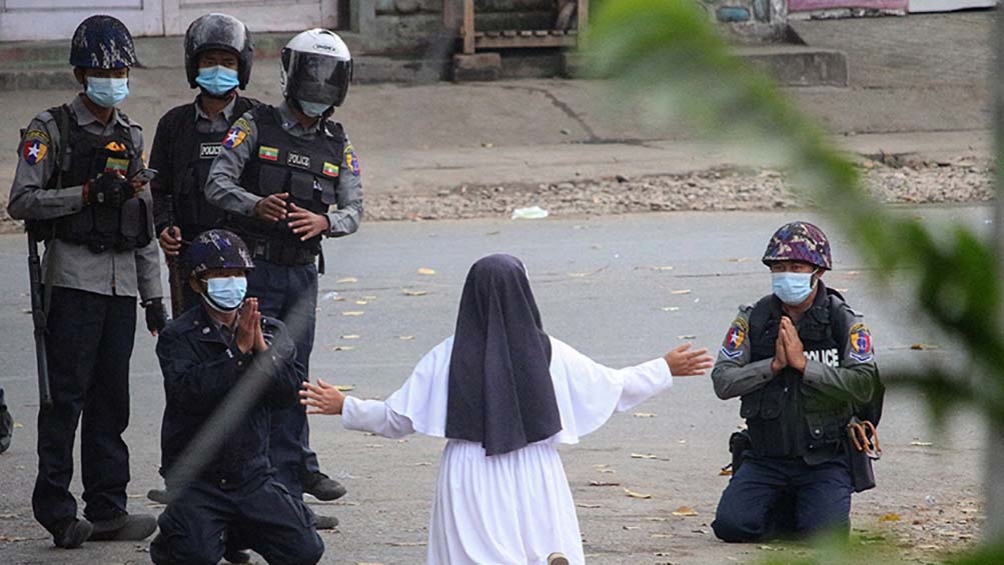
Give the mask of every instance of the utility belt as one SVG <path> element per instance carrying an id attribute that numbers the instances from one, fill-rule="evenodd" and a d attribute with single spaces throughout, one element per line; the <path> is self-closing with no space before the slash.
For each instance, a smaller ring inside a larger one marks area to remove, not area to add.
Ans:
<path id="1" fill-rule="evenodd" d="M 311 264 L 315 262 L 320 251 L 319 245 L 315 248 L 308 248 L 300 244 L 295 244 L 280 240 L 269 240 L 250 238 L 243 238 L 254 259 L 260 259 L 283 266 L 301 266 Z"/>

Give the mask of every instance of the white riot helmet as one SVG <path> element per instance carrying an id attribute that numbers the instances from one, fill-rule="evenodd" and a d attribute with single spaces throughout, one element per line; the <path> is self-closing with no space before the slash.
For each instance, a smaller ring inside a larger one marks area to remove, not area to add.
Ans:
<path id="1" fill-rule="evenodd" d="M 341 105 L 346 96 L 352 73 L 352 61 L 348 47 L 338 35 L 326 29 L 316 28 L 301 33 L 292 38 L 281 52 L 280 86 L 285 99 L 296 102 L 307 115 L 318 116 L 324 113 L 315 111 L 322 107 L 328 109 Z"/>

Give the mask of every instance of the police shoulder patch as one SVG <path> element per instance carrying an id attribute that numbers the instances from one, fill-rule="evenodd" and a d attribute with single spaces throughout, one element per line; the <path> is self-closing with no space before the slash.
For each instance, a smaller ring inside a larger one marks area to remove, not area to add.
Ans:
<path id="1" fill-rule="evenodd" d="M 245 117 L 241 117 L 235 122 L 227 133 L 222 142 L 222 146 L 228 149 L 232 149 L 240 145 L 252 131 L 251 123 Z"/>
<path id="2" fill-rule="evenodd" d="M 24 141 L 21 148 L 21 155 L 25 162 L 30 165 L 34 165 L 44 159 L 48 153 L 49 147 L 51 144 L 51 138 L 46 132 L 39 130 L 30 130 L 24 134 Z"/>
<path id="3" fill-rule="evenodd" d="M 849 356 L 856 361 L 863 363 L 873 360 L 872 342 L 870 332 L 864 323 L 856 323 L 850 328 L 848 337 L 850 345 L 850 349 Z"/>
<path id="4" fill-rule="evenodd" d="M 740 356 L 742 352 L 742 347 L 746 340 L 749 329 L 748 321 L 743 317 L 739 315 L 732 323 L 725 338 L 721 352 L 727 357 L 731 358 L 735 358 Z"/>
<path id="5" fill-rule="evenodd" d="M 359 176 L 361 172 L 359 164 L 358 158 L 351 143 L 350 143 L 345 146 L 344 153 L 344 159 L 348 169 L 351 171 L 354 176 Z"/>

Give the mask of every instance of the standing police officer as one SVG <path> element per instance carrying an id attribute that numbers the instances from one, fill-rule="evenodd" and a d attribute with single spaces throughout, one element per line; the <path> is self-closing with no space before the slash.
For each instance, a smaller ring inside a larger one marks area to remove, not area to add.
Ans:
<path id="1" fill-rule="evenodd" d="M 12 217 L 27 220 L 27 228 L 46 245 L 42 269 L 46 295 L 48 358 L 53 406 L 39 410 L 38 423 L 39 469 L 32 500 L 35 517 L 53 536 L 56 546 L 73 549 L 87 540 L 141 540 L 157 528 L 153 516 L 127 514 L 126 486 L 130 478 L 128 450 L 122 438 L 129 419 L 129 364 L 135 336 L 137 292 L 146 310 L 147 328 L 155 335 L 166 323 L 161 291 L 158 250 L 153 240 L 152 198 L 141 182 L 127 180 L 142 167 L 143 139 L 140 127 L 115 108 L 127 95 L 129 69 L 136 61 L 131 35 L 121 21 L 108 16 L 93 16 L 83 21 L 73 35 L 69 60 L 84 91 L 67 104 L 47 110 L 35 117 L 23 135 L 16 175 L 11 189 L 8 211 Z M 86 519 L 77 519 L 77 503 L 68 488 L 73 474 L 73 447 L 77 424 L 82 417 L 81 460 Z"/>
<path id="2" fill-rule="evenodd" d="M 213 159 L 219 154 L 225 134 L 235 120 L 259 102 L 240 96 L 236 90 L 246 88 L 252 68 L 252 40 L 247 28 L 240 20 L 225 14 L 213 13 L 200 17 L 191 23 L 185 35 L 185 69 L 190 86 L 201 90 L 194 102 L 174 107 L 162 117 L 158 125 L 150 156 L 150 166 L 160 173 L 151 183 L 156 227 L 160 244 L 172 268 L 172 304 L 179 306 L 172 312 L 175 318 L 198 303 L 197 296 L 187 283 L 191 269 L 187 257 L 187 246 L 182 245 L 182 239 L 192 240 L 200 233 L 221 225 L 223 213 L 207 203 L 203 191 Z"/>
<path id="3" fill-rule="evenodd" d="M 11 441 L 14 422 L 5 402 L 4 391 L 0 386 L 0 454 L 9 448 Z"/>
<path id="4" fill-rule="evenodd" d="M 248 278 L 249 293 L 259 299 L 262 313 L 283 320 L 296 343 L 298 360 L 307 368 L 314 341 L 318 284 L 317 260 L 321 250 L 321 236 L 340 237 L 357 231 L 363 210 L 358 159 L 341 125 L 327 120 L 345 99 L 353 66 L 348 48 L 337 35 L 325 29 L 313 29 L 294 36 L 281 52 L 281 84 L 284 100 L 279 106 L 259 105 L 237 120 L 224 139 L 222 151 L 212 165 L 205 191 L 208 200 L 229 213 L 228 225 L 246 241 L 258 265 Z M 273 416 L 270 456 L 280 479 L 296 496 L 305 491 L 324 501 L 344 495 L 344 487 L 320 472 L 315 453 L 309 447 L 309 431 L 303 405 Z"/>
<path id="5" fill-rule="evenodd" d="M 771 270 L 773 292 L 752 306 L 741 307 L 727 334 L 711 376 L 716 394 L 723 399 L 741 397 L 741 416 L 746 419 L 751 445 L 721 497 L 712 527 L 717 537 L 728 542 L 755 542 L 777 536 L 779 523 L 794 525 L 795 533 L 804 536 L 828 529 L 848 535 L 852 488 L 846 428 L 857 408 L 869 402 L 880 386 L 869 331 L 861 315 L 849 308 L 839 293 L 825 286 L 820 277 L 832 267 L 829 241 L 819 228 L 807 222 L 793 222 L 780 227 L 770 241 L 762 260 Z"/>

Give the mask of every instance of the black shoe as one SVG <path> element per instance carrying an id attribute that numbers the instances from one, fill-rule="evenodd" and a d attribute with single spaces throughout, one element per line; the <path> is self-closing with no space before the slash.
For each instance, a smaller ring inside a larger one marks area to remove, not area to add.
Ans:
<path id="1" fill-rule="evenodd" d="M 224 554 L 224 558 L 227 562 L 235 564 L 241 564 L 250 562 L 250 554 L 242 550 L 228 548 Z"/>
<path id="2" fill-rule="evenodd" d="M 161 504 L 167 505 L 170 501 L 171 496 L 169 492 L 166 488 L 164 489 L 150 489 L 147 494 L 147 498 L 152 501 Z"/>
<path id="3" fill-rule="evenodd" d="M 155 532 L 157 528 L 157 521 L 153 516 L 145 514 L 123 514 L 113 519 L 93 522 L 94 529 L 88 540 L 95 541 L 140 541 L 145 539 Z"/>
<path id="4" fill-rule="evenodd" d="M 331 516 L 315 515 L 315 526 L 317 530 L 335 530 L 339 524 L 338 518 Z"/>
<path id="5" fill-rule="evenodd" d="M 6 451 L 10 445 L 14 424 L 12 416 L 6 408 L 0 409 L 0 453 Z"/>
<path id="6" fill-rule="evenodd" d="M 347 489 L 342 484 L 319 471 L 311 473 L 304 473 L 301 477 L 301 481 L 304 493 L 310 494 L 319 500 L 324 501 L 330 501 L 339 499 L 347 493 Z"/>
<path id="7" fill-rule="evenodd" d="M 67 549 L 71 549 L 79 547 L 91 537 L 93 529 L 93 525 L 87 520 L 73 518 L 58 526 L 53 529 L 53 538 L 55 546 Z"/>

